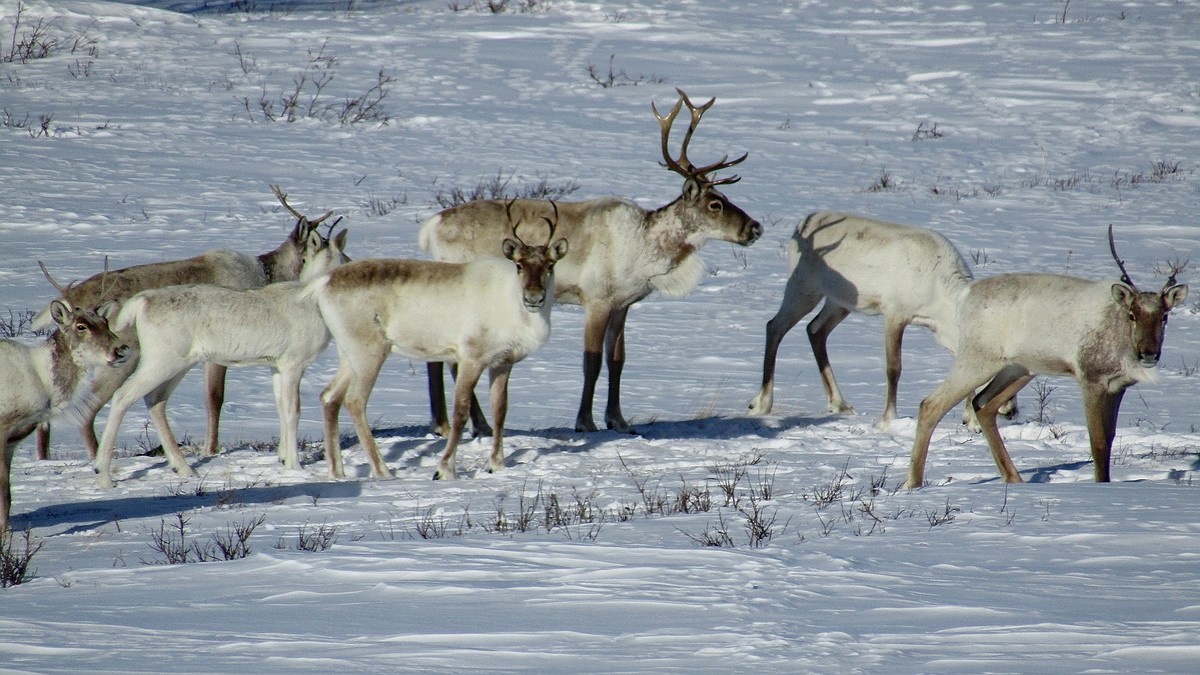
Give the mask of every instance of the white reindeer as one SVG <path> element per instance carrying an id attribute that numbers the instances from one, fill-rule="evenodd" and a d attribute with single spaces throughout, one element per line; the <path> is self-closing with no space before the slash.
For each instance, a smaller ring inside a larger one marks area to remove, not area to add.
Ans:
<path id="1" fill-rule="evenodd" d="M 344 476 L 338 429 L 338 413 L 344 402 L 370 462 L 372 477 L 392 476 L 379 452 L 365 415 L 368 398 L 389 351 L 422 361 L 455 362 L 458 367 L 452 423 L 434 479 L 456 479 L 455 452 L 467 417 L 475 385 L 485 369 L 489 372 L 491 405 L 495 429 L 488 471 L 499 471 L 503 466 L 502 432 L 507 409 L 507 385 L 512 366 L 544 345 L 550 334 L 550 310 L 554 302 L 554 265 L 568 252 L 566 239 L 554 240 L 555 222 L 549 218 L 550 234 L 545 245 L 530 246 L 516 234 L 518 221 L 509 227 L 511 236 L 495 248 L 507 258 L 491 257 L 460 264 L 431 261 L 386 259 L 355 261 L 312 283 L 307 291 L 314 295 L 336 343 L 341 363 L 334 379 L 322 393 L 326 453 L 332 477 Z"/>
<path id="2" fill-rule="evenodd" d="M 16 445 L 47 419 L 78 403 L 89 369 L 100 366 L 120 367 L 133 353 L 109 327 L 107 319 L 116 309 L 116 303 L 106 303 L 93 310 L 76 307 L 66 300 L 56 300 L 49 306 L 49 314 L 56 328 L 45 342 L 32 346 L 9 340 L 0 340 L 0 382 L 4 383 L 0 397 L 0 533 L 7 531 L 11 506 L 11 466 Z"/>
<path id="3" fill-rule="evenodd" d="M 958 341 L 956 311 L 958 298 L 974 278 L 959 251 L 942 235 L 929 229 L 876 220 L 846 213 L 823 211 L 812 213 L 795 230 L 789 243 L 790 274 L 778 313 L 767 323 L 761 390 L 748 406 L 753 415 L 766 415 L 772 410 L 775 365 L 779 345 L 786 334 L 823 299 L 823 307 L 806 328 L 832 413 L 853 413 L 853 409 L 843 397 L 833 373 L 826 346 L 829 335 L 852 311 L 883 315 L 887 386 L 886 403 L 879 426 L 885 426 L 896 418 L 897 387 L 901 372 L 901 349 L 904 330 L 910 324 L 930 329 L 938 343 L 953 353 Z"/>
<path id="4" fill-rule="evenodd" d="M 948 410 L 983 384 L 989 384 L 971 400 L 1002 478 L 1007 482 L 1023 482 L 997 430 L 996 415 L 1001 402 L 1014 395 L 1037 374 L 1070 375 L 1081 385 L 1096 482 L 1110 481 L 1110 455 L 1123 391 L 1137 382 L 1155 378 L 1169 312 L 1185 300 L 1188 286 L 1176 283 L 1173 273 L 1160 291 L 1139 292 L 1116 253 L 1110 225 L 1108 242 L 1122 274 L 1121 282 L 1095 281 L 1053 274 L 1006 274 L 974 282 L 961 299 L 958 312 L 959 341 L 954 365 L 943 384 L 921 402 L 907 481 L 908 488 L 923 487 L 926 458 L 933 430 Z"/>
<path id="5" fill-rule="evenodd" d="M 326 241 L 322 236 L 313 237 L 321 223 L 333 214 L 331 210 L 313 221 L 290 206 L 278 186 L 272 186 L 272 191 L 283 205 L 298 221 L 289 235 L 275 250 L 256 256 L 225 249 L 214 250 L 189 259 L 153 263 L 102 272 L 82 282 L 62 286 L 46 275 L 48 280 L 58 289 L 61 297 L 78 306 L 95 306 L 107 301 L 122 303 L 137 292 L 181 284 L 210 284 L 236 289 L 258 288 L 271 283 L 298 279 L 306 261 L 317 254 Z M 95 429 L 95 419 L 99 411 L 136 367 L 136 357 L 130 359 L 121 367 L 99 371 L 91 385 L 92 395 L 81 413 L 82 422 L 80 431 L 91 459 L 96 457 L 98 445 Z M 225 366 L 208 362 L 205 371 L 208 419 L 204 452 L 209 455 L 217 454 L 219 418 L 224 398 Z M 41 425 L 37 438 L 39 459 L 48 457 L 49 425 Z M 120 334 L 136 350 L 138 346 L 134 331 Z M 34 326 L 42 326 L 50 319 L 47 310 L 34 321 Z M 167 421 L 155 419 L 156 425 L 163 426 Z"/>
<path id="6" fill-rule="evenodd" d="M 614 197 L 557 205 L 559 233 L 571 242 L 572 255 L 556 269 L 556 302 L 583 305 L 585 314 L 582 396 L 575 424 L 578 431 L 596 431 L 592 404 L 603 357 L 608 361 L 608 395 L 605 416 L 607 428 L 625 432 L 633 431 L 620 411 L 620 382 L 625 361 L 624 328 L 629 307 L 656 290 L 670 297 L 682 296 L 696 287 L 704 270 L 698 251 L 710 238 L 749 245 L 762 235 L 762 226 L 718 191 L 715 186 L 734 183 L 739 177 L 713 179 L 710 174 L 742 162 L 747 155 L 698 167 L 687 159 L 687 148 L 696 127 L 716 99 L 696 108 L 681 89 L 678 101 L 665 118 L 651 105 L 661 129 L 662 154 L 667 167 L 685 178 L 680 198 L 656 210 L 646 210 L 630 201 Z M 437 260 L 459 263 L 494 254 L 508 233 L 504 200 L 477 200 L 447 209 L 422 223 L 419 244 Z M 435 430 L 446 428 L 441 364 L 429 364 L 431 403 Z M 685 103 L 692 119 L 683 139 L 679 159 L 672 159 L 668 146 L 671 126 Z M 510 209 L 520 217 L 534 220 L 551 216 L 551 203 L 540 200 L 518 200 Z"/>
<path id="7" fill-rule="evenodd" d="M 171 394 L 190 369 L 198 363 L 217 363 L 224 367 L 267 365 L 273 369 L 273 390 L 280 426 L 278 454 L 288 470 L 300 469 L 298 449 L 299 387 L 304 371 L 327 346 L 331 337 L 313 299 L 301 296 L 306 282 L 333 270 L 349 260 L 344 253 L 347 230 L 326 242 L 314 231 L 310 236 L 323 240 L 324 244 L 313 248 L 298 281 L 280 282 L 253 289 L 237 290 L 211 285 L 179 285 L 143 291 L 130 297 L 112 323 L 116 331 L 134 330 L 141 348 L 136 369 L 115 392 L 95 463 L 99 486 L 112 488 L 111 463 L 117 435 L 126 412 L 137 399 L 144 397 L 171 468 L 183 476 L 194 476 L 167 422 L 166 405 Z"/>

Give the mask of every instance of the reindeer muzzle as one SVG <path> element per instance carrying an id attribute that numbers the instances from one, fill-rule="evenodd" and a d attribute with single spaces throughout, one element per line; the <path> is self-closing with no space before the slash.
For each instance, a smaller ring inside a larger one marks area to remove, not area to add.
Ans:
<path id="1" fill-rule="evenodd" d="M 1156 367 L 1160 359 L 1160 353 L 1141 353 L 1139 356 L 1139 361 L 1142 366 L 1148 368 Z"/>
<path id="2" fill-rule="evenodd" d="M 527 310 L 535 313 L 544 307 L 546 299 L 546 295 L 544 292 L 535 295 L 526 293 L 523 297 L 523 302 Z"/>
<path id="3" fill-rule="evenodd" d="M 753 220 L 743 228 L 741 244 L 745 245 L 749 245 L 755 242 L 762 236 L 764 231 L 762 226 L 757 220 Z"/>

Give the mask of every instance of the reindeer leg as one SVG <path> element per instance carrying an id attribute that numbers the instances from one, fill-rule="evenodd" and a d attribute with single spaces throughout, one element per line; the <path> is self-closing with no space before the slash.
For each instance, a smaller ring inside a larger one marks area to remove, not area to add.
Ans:
<path id="1" fill-rule="evenodd" d="M 297 437 L 300 409 L 299 390 L 303 369 L 284 364 L 284 367 L 276 369 L 272 376 L 274 396 L 280 424 L 280 432 L 277 453 L 285 468 L 289 470 L 299 470 L 300 466 Z"/>
<path id="2" fill-rule="evenodd" d="M 488 473 L 496 473 L 505 467 L 503 447 L 503 429 L 507 412 L 507 387 L 511 372 L 512 364 L 504 364 L 489 369 L 490 391 L 490 398 L 493 419 L 495 423 L 495 432 L 493 436 L 493 447 L 488 466 Z"/>
<path id="3" fill-rule="evenodd" d="M 458 377 L 455 384 L 455 396 L 451 430 L 447 440 L 443 454 L 433 478 L 437 480 L 447 479 L 452 480 L 457 478 L 455 466 L 455 453 L 464 427 L 469 416 L 470 402 L 473 390 L 483 372 L 483 366 L 470 362 L 465 362 L 460 364 Z"/>
<path id="4" fill-rule="evenodd" d="M 950 410 L 982 384 L 992 378 L 992 374 L 1003 366 L 984 363 L 982 359 L 966 359 L 960 355 L 943 383 L 922 401 L 919 407 L 917 428 L 915 434 L 906 486 L 911 490 L 924 486 L 924 471 L 930 442 L 936 426 Z"/>
<path id="5" fill-rule="evenodd" d="M 11 466 L 14 453 L 14 444 L 9 442 L 9 430 L 5 428 L 0 428 L 0 537 L 9 531 L 9 521 L 11 510 Z"/>
<path id="6" fill-rule="evenodd" d="M 841 414 L 850 414 L 854 412 L 852 407 L 844 399 L 837 384 L 827 353 L 827 340 L 829 335 L 837 325 L 849 315 L 850 311 L 838 305 L 834 305 L 827 300 L 818 314 L 807 326 L 810 343 L 822 380 L 827 396 L 829 412 Z"/>
<path id="7" fill-rule="evenodd" d="M 1081 383 L 1094 468 L 1095 482 L 1107 482 L 1111 481 L 1110 468 L 1111 449 L 1114 439 L 1120 405 L 1124 395 L 1124 389 L 1114 393 L 1109 392 L 1104 386 L 1097 383 Z"/>
<path id="8" fill-rule="evenodd" d="M 186 374 L 188 368 L 184 370 L 160 385 L 145 396 L 145 400 L 169 463 L 179 475 L 194 478 L 197 474 L 187 462 L 171 429 L 166 414 L 166 406 L 170 395 Z"/>
<path id="9" fill-rule="evenodd" d="M 366 417 L 366 404 L 388 353 L 384 352 L 372 355 L 370 360 L 352 366 L 353 373 L 344 400 L 345 407 L 352 420 L 360 443 L 367 455 L 371 468 L 371 475 L 375 478 L 389 478 L 393 475 L 382 458 Z"/>
<path id="10" fill-rule="evenodd" d="M 329 468 L 329 473 L 332 478 L 341 478 L 345 477 L 341 451 L 338 419 L 352 375 L 352 371 L 347 364 L 343 361 L 333 380 L 323 391 L 320 398 L 322 404 L 325 453 Z"/>
<path id="11" fill-rule="evenodd" d="M 996 419 L 999 409 L 1035 376 L 1022 366 L 1010 365 L 1001 370 L 971 402 L 983 434 L 987 440 L 995 462 L 1004 481 L 1008 483 L 1019 483 L 1023 481 L 1004 444 L 997 427 Z"/>
<path id="12" fill-rule="evenodd" d="M 605 341 L 608 370 L 608 397 L 606 407 L 605 421 L 608 429 L 624 433 L 636 433 L 635 429 L 630 426 L 622 414 L 620 402 L 620 390 L 621 378 L 625 361 L 625 324 L 629 307 L 625 306 L 611 313 L 607 324 Z"/>
<path id="13" fill-rule="evenodd" d="M 430 432 L 445 438 L 449 432 L 449 423 L 447 419 L 446 408 L 444 376 L 444 364 L 440 362 L 426 362 L 431 418 Z"/>
<path id="14" fill-rule="evenodd" d="M 49 459 L 50 436 L 50 422 L 42 422 L 37 425 L 36 432 L 36 456 L 38 460 L 45 460 Z"/>
<path id="15" fill-rule="evenodd" d="M 81 410 L 81 424 L 79 432 L 82 437 L 90 459 L 96 460 L 99 444 L 95 431 L 95 420 L 101 408 L 113 398 L 115 393 L 129 378 L 135 371 L 139 359 L 135 357 L 129 359 L 125 364 L 116 368 L 104 368 L 96 370 L 91 385 L 91 395 L 87 397 Z M 132 346 L 135 342 L 126 342 Z"/>
<path id="16" fill-rule="evenodd" d="M 575 430 L 581 432 L 593 432 L 598 431 L 593 419 L 593 401 L 596 385 L 603 363 L 603 354 L 605 334 L 609 321 L 610 312 L 607 308 L 585 307 L 585 318 L 583 363 L 584 379 L 582 396 L 575 424 Z"/>
<path id="17" fill-rule="evenodd" d="M 473 390 L 471 394 L 470 415 L 473 435 L 476 437 L 489 436 L 493 435 L 492 427 L 488 423 L 481 406 Z M 457 382 L 458 364 L 453 362 L 450 366 L 452 376 Z"/>
<path id="18" fill-rule="evenodd" d="M 902 351 L 903 335 L 908 322 L 889 316 L 885 318 L 885 363 L 887 382 L 885 409 L 879 425 L 886 426 L 897 417 L 897 408 L 896 404 L 898 385 L 902 370 Z"/>
<path id="19" fill-rule="evenodd" d="M 215 456 L 219 450 L 218 436 L 219 432 L 219 422 L 225 396 L 225 386 L 227 367 L 216 363 L 205 363 L 205 372 L 207 420 L 206 438 L 203 453 L 208 456 Z"/>
<path id="20" fill-rule="evenodd" d="M 181 377 L 192 364 L 185 363 L 176 366 L 177 370 L 171 370 L 169 365 L 164 365 L 159 373 L 151 373 L 146 370 L 136 370 L 116 389 L 115 394 L 110 395 L 112 402 L 102 437 L 94 461 L 94 467 L 100 487 L 107 488 L 115 487 L 111 475 L 111 464 L 116 440 L 125 415 L 136 400 L 148 396 L 172 377 Z M 151 406 L 149 398 L 146 405 Z"/>
<path id="21" fill-rule="evenodd" d="M 792 281 L 798 277 L 793 273 L 789 280 L 785 296 L 777 313 L 766 325 L 766 339 L 763 360 L 762 384 L 759 392 L 748 406 L 752 415 L 765 415 L 770 413 L 773 406 L 773 393 L 774 375 L 779 345 L 788 332 L 819 302 L 821 295 L 805 294 L 792 287 L 799 282 Z"/>

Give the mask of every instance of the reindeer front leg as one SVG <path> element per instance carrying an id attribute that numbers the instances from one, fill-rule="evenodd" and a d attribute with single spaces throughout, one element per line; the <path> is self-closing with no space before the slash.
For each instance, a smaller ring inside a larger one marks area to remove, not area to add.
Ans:
<path id="1" fill-rule="evenodd" d="M 605 418 L 607 428 L 622 433 L 636 433 L 623 416 L 620 404 L 620 390 L 621 378 L 625 361 L 625 342 L 624 333 L 628 307 L 623 307 L 612 312 L 609 317 L 606 329 L 605 342 L 608 373 L 608 395 Z"/>
<path id="2" fill-rule="evenodd" d="M 207 420 L 206 438 L 203 453 L 208 456 L 215 456 L 219 450 L 219 422 L 225 396 L 225 387 L 227 367 L 216 363 L 205 363 L 205 372 Z"/>
<path id="3" fill-rule="evenodd" d="M 452 423 L 443 454 L 433 478 L 437 480 L 446 479 L 453 480 L 457 478 L 455 463 L 456 449 L 469 416 L 470 404 L 474 388 L 483 372 L 482 365 L 469 362 L 460 364 L 455 386 L 454 408 L 452 414 Z"/>
<path id="4" fill-rule="evenodd" d="M 488 466 L 489 473 L 495 473 L 504 468 L 503 437 L 503 430 L 507 413 L 507 387 L 512 367 L 511 363 L 493 367 L 489 370 L 491 410 L 495 428 L 493 435 L 493 447 Z"/>
<path id="5" fill-rule="evenodd" d="M 608 308 L 585 307 L 583 370 L 584 377 L 583 390 L 574 430 L 581 432 L 593 432 L 598 431 L 593 418 L 593 402 L 596 386 L 603 363 L 603 353 L 605 336 L 611 312 Z"/>
<path id="6" fill-rule="evenodd" d="M 1114 393 L 1109 392 L 1104 386 L 1096 383 L 1081 383 L 1084 406 L 1094 467 L 1095 482 L 1110 482 L 1110 458 L 1120 406 L 1124 393 L 1124 389 Z"/>

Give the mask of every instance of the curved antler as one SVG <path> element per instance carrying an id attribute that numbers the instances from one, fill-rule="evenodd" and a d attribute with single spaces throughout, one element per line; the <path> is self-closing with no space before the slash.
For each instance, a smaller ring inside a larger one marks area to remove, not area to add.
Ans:
<path id="1" fill-rule="evenodd" d="M 47 268 L 42 261 L 38 260 L 38 265 L 47 280 L 61 295 L 65 297 L 67 293 L 72 287 L 75 282 L 73 281 L 69 283 L 66 287 L 63 286 L 52 277 Z"/>
<path id="2" fill-rule="evenodd" d="M 552 242 L 559 218 L 557 203 L 552 198 L 549 202 L 553 210 L 553 219 L 543 216 L 543 220 L 547 222 L 549 229 L 547 240 L 547 246 Z"/>
<path id="3" fill-rule="evenodd" d="M 666 116 L 660 115 L 653 101 L 652 110 L 660 124 L 662 149 L 665 167 L 689 179 L 694 179 L 708 186 L 736 183 L 741 178 L 736 175 L 714 181 L 707 176 L 713 172 L 739 164 L 748 157 L 748 152 L 729 162 L 727 154 L 715 163 L 696 168 L 687 157 L 687 151 L 692 137 L 703 115 L 715 102 L 715 97 L 698 107 L 693 104 L 681 88 L 677 88 L 680 98 Z M 691 119 L 681 144 L 679 159 L 672 159 L 669 148 L 669 138 L 672 125 L 684 105 L 689 108 Z"/>
<path id="4" fill-rule="evenodd" d="M 512 212 L 511 210 L 516 201 L 515 197 L 505 202 L 506 217 L 511 227 L 513 237 L 523 246 L 528 247 L 528 245 L 522 240 L 517 231 L 520 221 L 514 222 Z"/>
<path id="5" fill-rule="evenodd" d="M 272 192 L 286 209 L 295 217 L 299 220 L 305 220 L 310 226 L 314 228 L 333 214 L 332 210 L 328 211 L 323 215 L 316 219 L 309 219 L 304 215 L 287 203 L 287 196 L 278 185 L 271 185 L 270 187 Z"/>
<path id="6" fill-rule="evenodd" d="M 1111 223 L 1108 227 L 1108 239 L 1111 253 L 1122 274 L 1121 281 L 1137 291 L 1137 287 L 1131 279 L 1124 265 L 1124 261 L 1117 255 L 1113 233 L 1113 227 Z"/>

